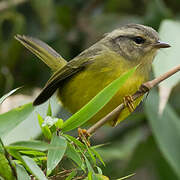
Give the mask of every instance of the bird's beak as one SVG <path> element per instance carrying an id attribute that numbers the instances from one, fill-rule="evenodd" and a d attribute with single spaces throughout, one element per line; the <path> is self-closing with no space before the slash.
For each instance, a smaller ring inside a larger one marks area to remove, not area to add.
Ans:
<path id="1" fill-rule="evenodd" d="M 171 47 L 169 44 L 164 42 L 158 41 L 157 43 L 153 44 L 153 47 L 158 48 L 167 48 Z"/>

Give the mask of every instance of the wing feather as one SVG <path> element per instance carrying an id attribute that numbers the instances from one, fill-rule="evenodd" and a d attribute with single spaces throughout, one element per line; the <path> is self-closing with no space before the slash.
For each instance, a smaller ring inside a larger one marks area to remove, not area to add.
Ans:
<path id="1" fill-rule="evenodd" d="M 74 61 L 73 61 L 71 62 L 70 62 L 61 69 L 56 71 L 48 81 L 43 89 L 36 99 L 34 100 L 33 105 L 39 105 L 43 103 L 50 98 L 59 87 L 59 84 L 64 80 L 69 77 L 78 72 L 84 68 L 89 64 L 93 61 L 91 61 L 81 62 L 81 64 L 74 66 Z"/>

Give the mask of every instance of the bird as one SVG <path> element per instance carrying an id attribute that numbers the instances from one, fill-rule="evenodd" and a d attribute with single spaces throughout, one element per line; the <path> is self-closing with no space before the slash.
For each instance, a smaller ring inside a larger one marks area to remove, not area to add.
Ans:
<path id="1" fill-rule="evenodd" d="M 171 46 L 167 43 L 160 41 L 158 33 L 151 27 L 139 24 L 126 24 L 104 35 L 103 38 L 90 47 L 88 48 L 68 62 L 64 58 L 48 45 L 40 40 L 29 36 L 22 35 L 16 35 L 15 38 L 50 67 L 53 73 L 40 93 L 34 101 L 32 105 L 40 105 L 46 101 L 57 91 L 57 97 L 64 107 L 72 113 L 76 112 L 80 109 L 109 84 L 131 68 L 137 66 L 135 73 L 131 76 L 107 104 L 94 116 L 87 122 L 90 124 L 94 124 L 114 109 L 120 104 L 124 102 L 124 98 L 129 97 L 137 91 L 141 85 L 143 83 L 149 80 L 149 75 L 151 71 L 151 66 L 155 56 L 160 48 L 167 48 Z M 119 116 L 108 123 L 112 126 L 115 126 L 127 117 L 135 108 L 131 111 L 126 107 L 119 115 Z M 133 102 L 133 107 L 137 107 L 142 100 L 142 96 Z"/>

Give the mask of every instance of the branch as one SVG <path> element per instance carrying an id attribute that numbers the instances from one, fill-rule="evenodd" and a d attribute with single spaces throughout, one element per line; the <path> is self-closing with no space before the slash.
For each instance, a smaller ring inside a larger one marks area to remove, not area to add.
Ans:
<path id="1" fill-rule="evenodd" d="M 0 12 L 9 8 L 13 6 L 15 6 L 25 2 L 29 0 L 11 0 L 9 1 L 5 0 L 7 1 L 3 0 L 5 1 L 0 2 Z"/>
<path id="2" fill-rule="evenodd" d="M 164 74 L 160 76 L 159 77 L 145 83 L 141 85 L 138 91 L 132 95 L 133 100 L 135 100 L 142 96 L 155 86 L 156 86 L 161 82 L 173 75 L 179 71 L 180 71 L 180 65 L 170 70 Z M 119 116 L 119 115 L 121 112 L 125 107 L 124 103 L 123 103 L 118 106 L 111 112 L 108 114 L 87 130 L 88 133 L 91 134 L 92 134 L 101 127 L 109 121 L 114 119 Z"/>

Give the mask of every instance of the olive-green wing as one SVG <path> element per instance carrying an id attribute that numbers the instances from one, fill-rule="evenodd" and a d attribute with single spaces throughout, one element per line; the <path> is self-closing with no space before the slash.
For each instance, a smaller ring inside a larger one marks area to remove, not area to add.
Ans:
<path id="1" fill-rule="evenodd" d="M 51 70 L 55 72 L 56 71 L 61 68 L 65 65 L 67 64 L 66 60 L 59 54 L 53 49 L 48 45 L 42 41 L 38 39 L 31 37 L 23 35 L 16 35 L 15 38 L 17 40 L 29 50 L 44 62 Z"/>
<path id="2" fill-rule="evenodd" d="M 62 68 L 56 71 L 49 80 L 41 92 L 35 100 L 34 99 L 33 105 L 39 105 L 43 103 L 50 98 L 57 89 L 58 88 L 60 83 L 67 78 L 71 76 L 84 68 L 93 61 L 89 60 L 77 60 L 79 61 L 74 60 L 72 61 L 71 61 L 66 65 Z"/>

